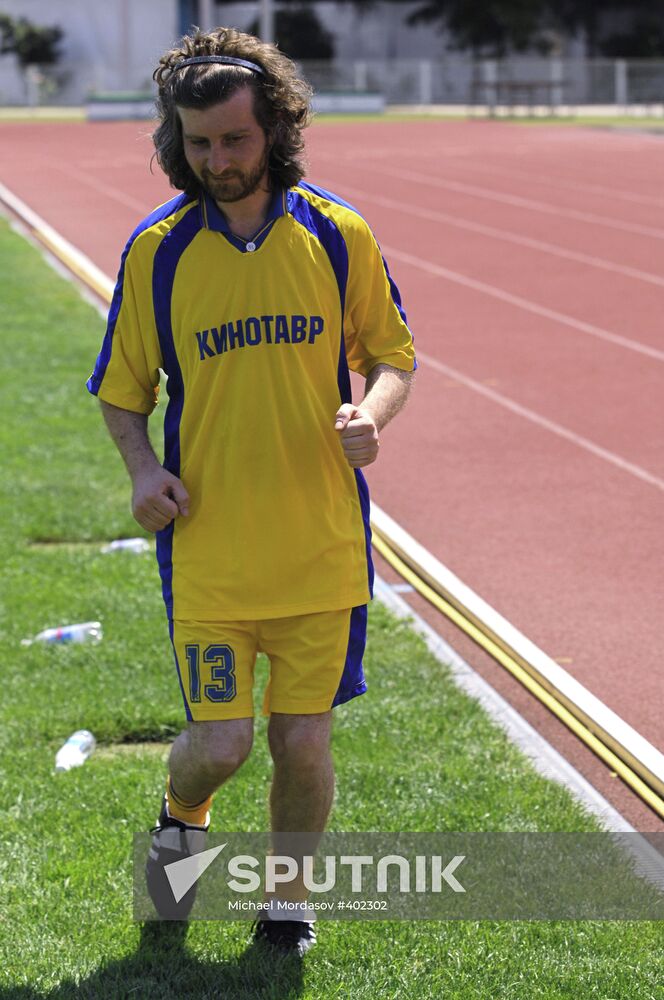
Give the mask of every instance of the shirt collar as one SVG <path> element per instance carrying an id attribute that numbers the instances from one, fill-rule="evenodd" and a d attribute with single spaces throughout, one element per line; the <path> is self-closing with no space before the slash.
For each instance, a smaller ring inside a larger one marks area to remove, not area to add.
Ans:
<path id="1" fill-rule="evenodd" d="M 205 228 L 223 233 L 232 236 L 227 220 L 215 201 L 208 193 L 204 191 L 201 201 L 202 222 Z M 286 198 L 286 190 L 279 187 L 274 190 L 268 207 L 268 211 L 263 226 L 287 213 Z"/>

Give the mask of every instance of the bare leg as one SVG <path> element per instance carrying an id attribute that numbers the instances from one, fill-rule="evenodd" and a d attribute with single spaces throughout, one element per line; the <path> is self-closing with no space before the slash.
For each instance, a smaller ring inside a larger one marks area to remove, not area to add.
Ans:
<path id="1" fill-rule="evenodd" d="M 169 769 L 173 786 L 181 797 L 187 801 L 198 802 L 206 798 L 235 773 L 247 757 L 251 749 L 253 737 L 253 718 L 238 719 L 209 722 L 193 722 L 177 738 L 172 747 L 169 759 Z"/>
<path id="2" fill-rule="evenodd" d="M 175 740 L 170 754 L 169 767 L 171 780 L 168 801 L 175 790 L 177 797 L 174 803 L 186 812 L 187 803 L 207 809 L 207 798 L 241 766 L 251 748 L 253 729 L 253 718 L 193 723 Z M 157 824 L 146 862 L 146 878 L 148 892 L 159 915 L 166 919 L 187 920 L 197 891 L 194 882 L 182 898 L 175 898 L 165 867 L 201 851 L 205 843 L 205 834 L 199 829 L 203 821 L 194 807 L 186 820 L 193 828 L 183 833 L 168 822 Z"/>
<path id="3" fill-rule="evenodd" d="M 269 744 L 274 763 L 274 771 L 270 800 L 274 853 L 295 856 L 299 853 L 289 842 L 288 833 L 312 833 L 312 837 L 307 838 L 306 853 L 314 853 L 325 827 L 333 801 L 335 780 L 330 744 L 332 712 L 309 715 L 272 714 L 268 730 Z M 278 898 L 304 902 L 309 894 L 299 879 L 281 886 Z"/>
<path id="4" fill-rule="evenodd" d="M 272 830 L 276 832 L 298 832 L 323 831 L 332 805 L 334 790 L 334 772 L 330 744 L 332 713 L 308 715 L 272 714 L 268 731 L 268 739 L 274 763 L 274 773 L 270 799 Z"/>

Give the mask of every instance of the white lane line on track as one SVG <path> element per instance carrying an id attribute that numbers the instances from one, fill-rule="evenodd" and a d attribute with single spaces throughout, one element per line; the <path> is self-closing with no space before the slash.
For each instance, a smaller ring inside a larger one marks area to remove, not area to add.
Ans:
<path id="1" fill-rule="evenodd" d="M 446 375 L 513 413 L 568 441 L 638 479 L 664 492 L 664 481 L 651 473 L 555 422 L 501 394 L 483 384 L 427 354 L 417 350 L 418 361 L 422 361 L 440 373 Z"/>
<path id="2" fill-rule="evenodd" d="M 637 204 L 660 208 L 664 208 L 664 198 L 648 195 L 643 195 L 603 185 L 572 181 L 560 179 L 538 173 L 534 175 L 524 170 L 499 168 L 485 163 L 479 163 L 475 160 L 469 158 L 463 165 L 464 169 L 468 168 L 482 173 L 499 174 L 507 178 L 546 184 L 560 189 L 604 196 Z"/>
<path id="3" fill-rule="evenodd" d="M 427 147 L 426 158 L 432 160 L 432 168 L 439 168 L 445 158 L 451 159 L 454 164 L 462 169 L 502 176 L 509 179 L 524 180 L 531 183 L 543 184 L 566 190 L 605 196 L 615 199 L 643 205 L 664 208 L 664 198 L 653 195 L 647 195 L 603 185 L 559 178 L 539 172 L 537 164 L 533 164 L 533 168 L 530 172 L 514 167 L 500 167 L 494 164 L 481 161 L 482 151 L 477 147 L 453 147 L 448 150 L 445 146 Z M 394 149 L 377 148 L 362 152 L 363 159 L 373 158 L 381 160 L 394 158 Z M 353 153 L 342 158 L 356 162 L 357 154 Z"/>
<path id="4" fill-rule="evenodd" d="M 344 192 L 354 198 L 361 198 L 394 211 L 398 211 L 409 216 L 416 216 L 430 222 L 438 222 L 557 256 L 569 260 L 646 282 L 664 288 L 664 277 L 612 262 L 602 258 L 573 251 L 560 246 L 480 223 L 433 209 L 427 209 L 416 206 L 409 202 L 400 201 L 344 185 Z"/>
<path id="5" fill-rule="evenodd" d="M 138 200 L 124 194 L 122 190 L 98 180 L 70 165 L 54 161 L 50 165 L 67 176 L 74 178 L 78 183 L 83 184 L 97 192 L 145 216 L 151 209 Z"/>
<path id="6" fill-rule="evenodd" d="M 649 357 L 660 362 L 664 362 L 664 352 L 658 349 L 634 340 L 629 339 L 578 319 L 540 305 L 527 299 L 514 295 L 494 286 L 443 267 L 430 261 L 391 247 L 383 246 L 384 252 L 388 258 L 401 261 L 406 264 L 501 300 L 522 309 L 566 326 L 604 341 Z"/>
<path id="7" fill-rule="evenodd" d="M 605 216 L 562 207 L 551 203 L 498 192 L 481 186 L 446 180 L 415 171 L 381 166 L 372 166 L 373 171 L 398 179 L 445 189 L 521 208 L 537 211 L 555 216 L 568 218 L 660 240 L 664 240 L 664 229 L 640 225 L 610 218 Z"/>

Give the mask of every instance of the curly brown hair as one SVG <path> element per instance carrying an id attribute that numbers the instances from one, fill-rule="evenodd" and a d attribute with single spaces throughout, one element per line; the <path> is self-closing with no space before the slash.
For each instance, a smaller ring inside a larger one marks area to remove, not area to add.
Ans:
<path id="1" fill-rule="evenodd" d="M 163 55 L 152 77 L 158 85 L 156 107 L 159 123 L 153 135 L 156 159 L 174 187 L 196 197 L 200 192 L 200 185 L 185 159 L 182 137 L 182 129 L 177 107 L 204 109 L 226 100 L 236 91 L 249 86 L 254 92 L 254 113 L 270 144 L 268 167 L 272 185 L 288 187 L 296 185 L 305 174 L 306 164 L 302 132 L 311 120 L 311 87 L 298 76 L 294 63 L 274 46 L 237 30 L 223 27 L 206 33 L 199 30 L 182 38 L 178 46 Z M 264 76 L 243 67 L 216 63 L 192 65 L 176 70 L 182 59 L 205 55 L 225 55 L 247 60 L 261 66 Z"/>

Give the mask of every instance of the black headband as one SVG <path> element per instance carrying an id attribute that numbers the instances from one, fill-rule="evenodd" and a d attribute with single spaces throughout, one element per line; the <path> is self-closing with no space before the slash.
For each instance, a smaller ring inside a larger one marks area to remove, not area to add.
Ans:
<path id="1" fill-rule="evenodd" d="M 173 72 L 178 71 L 185 66 L 215 63 L 238 66 L 248 69 L 265 77 L 265 72 L 263 68 L 257 64 L 243 59 L 230 56 L 209 55 L 192 57 L 183 60 L 173 67 Z"/>

